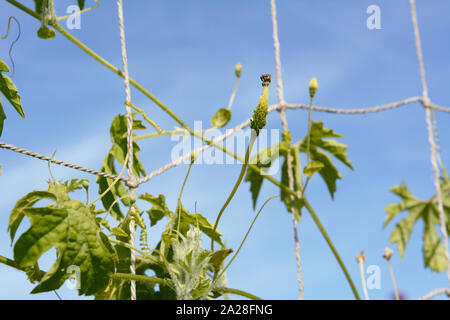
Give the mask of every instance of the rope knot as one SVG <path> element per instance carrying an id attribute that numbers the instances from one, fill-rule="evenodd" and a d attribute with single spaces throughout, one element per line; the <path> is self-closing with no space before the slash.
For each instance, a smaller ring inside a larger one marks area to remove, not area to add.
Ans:
<path id="1" fill-rule="evenodd" d="M 138 180 L 133 176 L 133 177 L 128 178 L 126 182 L 127 187 L 131 188 L 132 189 L 136 189 L 139 185 L 140 184 Z"/>

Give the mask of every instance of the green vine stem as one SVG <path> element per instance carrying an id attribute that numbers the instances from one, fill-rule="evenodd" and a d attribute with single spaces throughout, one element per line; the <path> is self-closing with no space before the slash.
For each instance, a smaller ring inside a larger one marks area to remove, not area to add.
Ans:
<path id="1" fill-rule="evenodd" d="M 109 192 L 120 179 L 124 172 L 128 162 L 129 157 L 129 153 L 127 153 L 125 158 L 123 166 L 120 173 L 117 177 L 105 191 L 94 200 L 91 202 L 87 204 L 87 206 L 88 208 L 101 199 Z"/>
<path id="2" fill-rule="evenodd" d="M 166 281 L 166 280 L 160 278 L 144 276 L 145 275 L 135 275 L 123 273 L 114 273 L 116 274 L 112 274 L 111 278 L 113 279 L 126 280 L 135 281 L 146 282 L 154 284 L 158 284 L 160 285 L 167 286 L 168 285 Z"/>
<path id="3" fill-rule="evenodd" d="M 131 102 L 126 101 L 125 104 L 129 106 L 135 110 L 142 115 L 145 120 L 153 127 L 154 127 L 157 132 L 160 133 L 164 131 L 161 128 L 154 120 L 150 119 L 144 111 L 144 110 L 136 106 Z"/>
<path id="4" fill-rule="evenodd" d="M 1 263 L 8 266 L 20 271 L 27 272 L 27 269 L 19 266 L 17 264 L 15 261 L 0 255 L 0 263 Z M 35 270 L 39 273 L 37 273 L 38 277 L 36 278 L 41 279 L 46 273 L 46 272 L 41 270 Z"/>
<path id="5" fill-rule="evenodd" d="M 194 154 L 191 158 L 191 162 L 190 163 L 180 191 L 177 201 L 177 207 L 176 209 L 178 217 L 177 222 L 177 228 L 176 233 L 177 231 L 177 237 L 179 234 L 179 228 L 181 223 L 182 205 L 181 200 L 184 189 L 191 170 L 192 166 L 195 161 L 195 157 Z M 213 233 L 214 235 L 214 230 Z"/>
<path id="6" fill-rule="evenodd" d="M 221 217 L 226 208 L 229 204 L 234 196 L 238 188 L 242 181 L 246 171 L 248 165 L 250 153 L 252 149 L 254 143 L 256 139 L 256 134 L 253 129 L 251 132 L 251 136 L 250 140 L 245 156 L 244 162 L 241 169 L 240 174 L 231 192 L 226 201 L 223 205 L 216 219 L 212 234 L 214 235 Z M 212 237 L 211 240 L 211 251 L 214 252 L 214 237 Z"/>
<path id="7" fill-rule="evenodd" d="M 137 136 L 133 138 L 133 141 L 137 141 L 150 138 L 164 136 L 172 135 L 173 133 L 173 131 L 160 131 L 162 132 L 157 132 L 141 135 Z"/>
<path id="8" fill-rule="evenodd" d="M 151 263 L 157 265 L 161 265 L 161 262 L 160 262 L 155 258 L 142 250 L 139 249 L 132 246 L 128 243 L 108 237 L 109 241 L 118 245 L 122 246 L 139 253 L 142 254 L 142 259 L 146 259 L 147 260 Z M 154 252 L 160 255 L 161 256 L 160 252 L 157 250 L 151 250 L 151 252 Z"/>
<path id="9" fill-rule="evenodd" d="M 262 299 L 254 295 L 238 289 L 229 288 L 226 288 L 222 289 L 223 294 L 224 293 L 239 295 L 250 299 L 253 300 L 262 300 Z"/>
<path id="10" fill-rule="evenodd" d="M 318 218 L 316 214 L 305 197 L 302 199 L 304 205 L 310 214 L 326 241 L 328 245 L 332 251 L 341 268 L 344 273 L 347 280 L 356 299 L 360 301 L 360 297 L 347 269 L 341 258 L 334 245 L 323 226 Z M 296 193 L 289 189 L 289 192 L 294 194 Z"/>

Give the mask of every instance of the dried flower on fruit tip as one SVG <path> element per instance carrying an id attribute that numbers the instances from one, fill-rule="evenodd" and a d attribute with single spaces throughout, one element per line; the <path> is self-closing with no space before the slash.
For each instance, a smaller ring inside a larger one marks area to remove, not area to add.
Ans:
<path id="1" fill-rule="evenodd" d="M 315 76 L 310 82 L 309 85 L 310 97 L 312 98 L 314 97 L 316 92 L 318 88 L 318 82 Z"/>
<path id="2" fill-rule="evenodd" d="M 389 261 L 391 258 L 393 254 L 393 251 L 389 248 L 385 248 L 385 251 L 383 255 L 383 258 Z"/>
<path id="3" fill-rule="evenodd" d="M 241 63 L 237 63 L 235 67 L 235 73 L 238 78 L 240 78 L 242 71 L 242 65 Z"/>
<path id="4" fill-rule="evenodd" d="M 356 257 L 356 261 L 359 263 L 363 263 L 366 262 L 366 258 L 363 251 L 361 251 L 359 255 Z"/>
<path id="5" fill-rule="evenodd" d="M 256 135 L 259 135 L 260 130 L 264 128 L 266 124 L 266 117 L 268 113 L 268 87 L 270 83 L 271 79 L 270 74 L 263 74 L 260 78 L 262 82 L 263 89 L 263 93 L 260 98 L 259 102 L 253 113 L 253 117 L 250 121 L 250 128 L 256 131 Z"/>

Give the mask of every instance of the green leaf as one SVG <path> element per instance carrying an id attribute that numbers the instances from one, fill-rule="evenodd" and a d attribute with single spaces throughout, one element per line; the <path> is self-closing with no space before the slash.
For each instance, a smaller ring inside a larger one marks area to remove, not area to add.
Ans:
<path id="1" fill-rule="evenodd" d="M 305 174 L 309 177 L 310 177 L 315 173 L 321 170 L 324 166 L 324 164 L 318 161 L 313 160 L 306 166 L 304 168 L 304 174 Z"/>
<path id="2" fill-rule="evenodd" d="M 263 169 L 267 169 L 271 167 L 273 163 L 280 155 L 280 151 L 281 143 L 276 145 L 262 150 L 255 155 L 249 162 L 256 165 L 259 168 Z M 264 178 L 258 173 L 254 170 L 249 167 L 247 170 L 244 182 L 250 182 L 250 189 L 252 196 L 253 205 L 253 209 L 255 209 L 259 193 L 261 189 Z"/>
<path id="3" fill-rule="evenodd" d="M 292 212 L 292 204 L 291 195 L 282 189 L 280 187 L 280 199 L 285 205 L 288 212 Z M 289 181 L 287 161 L 287 156 L 285 156 L 285 160 L 282 166 L 282 172 L 281 183 L 289 187 Z M 303 206 L 302 202 L 296 198 L 295 203 L 294 213 L 297 220 L 300 220 L 301 214 L 301 209 Z M 294 157 L 292 154 L 291 158 L 292 166 L 292 176 L 295 177 L 295 171 L 296 169 L 295 164 Z M 294 191 L 298 192 L 299 190 L 296 184 L 294 184 Z"/>
<path id="4" fill-rule="evenodd" d="M 78 5 L 81 11 L 82 9 L 83 11 L 85 4 L 85 0 L 78 0 Z"/>
<path id="5" fill-rule="evenodd" d="M 397 224 L 391 235 L 390 240 L 391 243 L 397 243 L 397 248 L 402 258 L 404 257 L 405 250 L 416 221 L 419 219 L 421 212 L 425 209 L 423 208 L 427 206 L 421 206 L 413 209 L 409 215 L 398 223 Z"/>
<path id="6" fill-rule="evenodd" d="M 353 168 L 349 160 L 348 160 L 346 152 L 347 146 L 333 139 L 324 139 L 327 138 L 339 138 L 344 136 L 335 132 L 331 129 L 325 128 L 323 126 L 323 122 L 317 122 L 313 121 L 311 126 L 310 145 L 309 147 L 311 160 L 320 162 L 323 164 L 323 168 L 318 172 L 326 184 L 332 198 L 334 198 L 334 194 L 336 191 L 336 180 L 343 178 L 331 160 L 327 153 L 331 154 L 348 167 L 353 170 Z M 300 141 L 300 152 L 307 153 L 307 137 L 306 137 Z"/>
<path id="7" fill-rule="evenodd" d="M 10 70 L 6 63 L 4 62 L 0 59 L 0 72 L 10 72 Z"/>
<path id="8" fill-rule="evenodd" d="M 112 227 L 112 234 L 119 237 L 127 237 L 128 235 L 124 230 L 118 227 L 114 227 L 113 229 Z"/>
<path id="9" fill-rule="evenodd" d="M 425 227 L 425 231 L 423 237 L 423 241 L 424 265 L 429 267 L 433 270 L 438 272 L 442 272 L 447 269 L 447 260 L 444 247 L 434 224 L 427 224 Z"/>
<path id="10" fill-rule="evenodd" d="M 48 4 L 48 0 L 34 0 L 35 4 L 35 8 L 36 14 L 37 12 L 40 16 L 41 15 L 43 10 L 42 11 L 43 7 L 44 6 Z"/>
<path id="11" fill-rule="evenodd" d="M 398 215 L 402 212 L 408 211 L 408 215 L 398 222 L 391 234 L 390 243 L 397 243 L 397 248 L 402 258 L 404 257 L 406 246 L 413 230 L 416 224 L 419 220 L 423 221 L 425 225 L 423 232 L 423 245 L 424 265 L 434 271 L 441 272 L 445 270 L 447 266 L 444 248 L 436 228 L 440 226 L 439 212 L 435 194 L 429 201 L 423 201 L 416 198 L 403 182 L 401 185 L 393 187 L 390 191 L 401 198 L 401 202 L 390 204 L 385 208 L 387 215 L 383 227 L 385 227 Z M 450 218 L 450 194 L 443 193 L 443 201 L 445 214 Z M 446 180 L 442 181 L 441 189 L 445 190 Z"/>
<path id="12" fill-rule="evenodd" d="M 336 191 L 336 181 L 343 178 L 340 173 L 327 154 L 319 150 L 315 150 L 311 152 L 311 157 L 313 161 L 317 161 L 321 162 L 324 166 L 319 172 L 319 174 L 322 178 L 326 184 L 330 194 L 333 199 Z"/>
<path id="13" fill-rule="evenodd" d="M 115 158 L 119 163 L 123 164 L 125 156 L 127 152 L 128 147 L 127 138 L 127 121 L 125 115 L 117 115 L 114 119 L 112 123 L 110 131 L 111 139 L 113 143 L 113 147 L 110 152 Z M 145 170 L 140 160 L 138 153 L 140 149 L 137 143 L 133 142 L 133 172 L 137 177 L 141 177 L 146 175 Z M 141 120 L 135 120 L 136 113 L 132 113 L 133 121 L 133 130 L 141 130 L 146 128 L 143 125 Z"/>
<path id="14" fill-rule="evenodd" d="M 0 100 L 0 137 L 2 134 L 4 125 L 4 121 L 6 118 L 6 114 L 4 112 L 3 106 L 1 101 L 1 97 Z"/>
<path id="15" fill-rule="evenodd" d="M 211 119 L 211 126 L 215 128 L 219 128 L 223 127 L 230 121 L 231 117 L 231 112 L 230 110 L 225 108 L 222 108 L 218 110 Z"/>
<path id="16" fill-rule="evenodd" d="M 23 110 L 21 104 L 20 96 L 16 87 L 10 78 L 6 75 L 2 74 L 2 72 L 9 72 L 9 67 L 0 59 L 0 91 L 10 103 L 21 117 L 25 119 L 25 115 Z M 4 121 L 6 118 L 6 114 L 5 114 L 1 100 L 0 101 L 0 137 L 3 131 Z"/>
<path id="17" fill-rule="evenodd" d="M 151 209 L 146 211 L 149 215 L 149 217 L 151 222 L 151 226 L 153 226 L 160 220 L 166 216 L 169 217 L 173 217 L 174 215 L 169 209 L 166 204 L 165 197 L 165 196 L 161 194 L 157 197 L 155 197 L 147 193 L 142 195 L 139 198 L 148 202 L 152 204 L 153 205 Z"/>
<path id="18" fill-rule="evenodd" d="M 24 216 L 24 211 L 29 208 L 34 206 L 39 200 L 44 199 L 50 199 L 56 201 L 56 195 L 53 193 L 45 191 L 33 191 L 20 199 L 16 204 L 11 213 L 9 219 L 8 230 L 10 233 L 10 237 L 12 242 L 14 241 L 14 237 L 18 227 L 22 221 Z"/>
<path id="19" fill-rule="evenodd" d="M 106 237 L 100 230 L 94 218 L 83 204 L 79 203 L 78 209 L 64 208 L 28 208 L 23 211 L 30 220 L 31 226 L 17 241 L 14 247 L 14 258 L 20 267 L 33 266 L 44 253 L 53 247 L 57 250 L 58 259 L 39 284 L 31 293 L 45 292 L 59 288 L 70 275 L 67 271 L 72 266 L 79 267 L 81 284 L 79 294 L 91 295 L 104 290 L 110 281 L 110 274 L 114 272 L 114 261 L 110 244 L 105 242 Z"/>
<path id="20" fill-rule="evenodd" d="M 196 214 L 190 214 L 181 204 L 181 218 L 179 231 L 185 236 L 190 226 L 196 227 L 198 226 L 203 233 L 210 238 L 214 239 L 218 244 L 222 246 L 223 244 L 220 238 L 222 234 L 217 228 L 213 235 L 214 225 L 210 222 L 202 215 L 198 213 Z M 177 229 L 178 220 L 175 223 L 174 229 Z"/>
<path id="21" fill-rule="evenodd" d="M 211 257 L 209 261 L 209 262 L 213 267 L 216 270 L 220 270 L 221 266 L 222 266 L 223 262 L 229 254 L 230 255 L 233 251 L 233 249 L 226 249 L 222 250 L 219 250 L 214 252 Z"/>
<path id="22" fill-rule="evenodd" d="M 114 203 L 116 199 L 121 197 L 126 194 L 126 189 L 119 180 L 111 190 L 103 196 L 101 200 L 105 210 L 109 210 L 111 207 L 111 214 L 114 219 L 119 220 L 123 219 L 123 214 L 118 203 Z M 117 174 L 114 164 L 114 158 L 110 152 L 104 160 L 100 171 L 112 174 Z M 109 187 L 113 183 L 113 179 L 98 176 L 96 181 L 99 186 L 99 194 L 103 194 Z M 125 204 L 129 203 L 129 199 L 123 199 L 123 203 Z"/>

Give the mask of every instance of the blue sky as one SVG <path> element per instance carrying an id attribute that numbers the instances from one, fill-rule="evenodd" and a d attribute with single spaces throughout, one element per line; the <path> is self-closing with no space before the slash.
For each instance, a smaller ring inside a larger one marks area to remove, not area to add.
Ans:
<path id="1" fill-rule="evenodd" d="M 261 73 L 275 73 L 269 1 L 230 1 L 126 1 L 124 6 L 130 74 L 191 125 L 198 119 L 207 123 L 217 109 L 226 106 L 234 85 L 234 65 L 240 61 L 243 66 L 242 80 L 233 107 L 230 128 L 249 118 L 261 92 L 259 77 Z M 358 108 L 385 104 L 422 94 L 408 1 L 306 1 L 278 0 L 278 14 L 285 99 L 290 103 L 308 103 L 308 81 L 315 75 L 320 83 L 314 105 L 341 108 Z M 381 269 L 381 289 L 368 291 L 372 299 L 391 298 L 392 287 L 386 262 L 381 257 L 387 245 L 394 223 L 382 230 L 386 206 L 398 200 L 388 189 L 404 181 L 415 195 L 427 200 L 434 192 L 424 111 L 418 102 L 392 111 L 365 115 L 340 115 L 313 113 L 313 118 L 347 137 L 340 141 L 349 146 L 347 155 L 354 166 L 354 172 L 338 163 L 343 179 L 338 181 L 335 199 L 331 199 L 322 180 L 314 176 L 308 188 L 307 196 L 343 258 L 361 294 L 362 290 L 356 256 L 363 249 L 368 260 L 365 266 L 378 265 Z M 9 15 L 17 16 L 22 26 L 22 37 L 13 49 L 16 73 L 13 79 L 21 94 L 26 120 L 22 119 L 5 103 L 7 118 L 1 141 L 49 155 L 57 148 L 57 158 L 98 169 L 110 147 L 109 126 L 115 115 L 123 111 L 123 81 L 60 35 L 48 42 L 37 38 L 38 21 L 3 1 L 0 5 L 0 33 L 4 33 Z M 228 271 L 229 285 L 268 299 L 296 299 L 298 295 L 295 255 L 291 220 L 280 200 L 274 200 L 266 206 L 240 254 Z M 448 0 L 432 1 L 417 0 L 417 9 L 430 97 L 437 104 L 449 106 L 450 43 L 442 40 L 450 28 Z M 306 299 L 353 299 L 352 293 L 332 254 L 309 215 L 305 212 L 299 225 L 299 234 Z M 0 149 L 0 231 L 0 255 L 13 257 L 6 230 L 9 214 L 18 198 L 31 191 L 45 189 L 48 175 L 47 163 Z M 240 165 L 195 165 L 184 191 L 183 204 L 192 211 L 197 200 L 197 210 L 213 221 L 240 171 Z M 446 276 L 424 269 L 422 251 L 422 224 L 414 229 L 403 261 L 395 249 L 393 263 L 399 288 L 409 298 L 416 298 L 447 284 Z M 121 66 L 121 59 L 116 6 L 114 1 L 103 1 L 100 7 L 83 15 L 80 30 L 70 30 L 74 35 L 116 66 Z M 229 247 L 237 248 L 254 216 L 248 184 L 243 184 L 225 213 L 220 226 Z M 55 294 L 28 295 L 33 287 L 21 273 L 0 264 L 0 299 L 55 299 Z M 188 166 L 181 165 L 141 186 L 140 191 L 165 195 L 172 210 Z M 175 142 L 165 137 L 140 142 L 144 167 L 150 172 L 171 161 L 170 154 Z M 132 89 L 133 102 L 142 108 L 165 129 L 171 130 L 176 123 L 138 91 Z M 450 115 L 437 113 L 444 166 L 450 167 Z M 288 112 L 289 126 L 296 141 L 306 134 L 307 112 L 298 110 Z M 382 30 L 370 30 L 366 28 L 367 6 L 380 5 Z M 87 178 L 94 182 L 94 177 L 68 169 L 52 166 L 53 175 L 60 179 Z M 279 192 L 274 185 L 264 181 L 259 203 Z M 268 129 L 282 128 L 278 113 L 268 115 Z M 7 64 L 10 39 L 0 41 L 0 56 Z M 80 299 L 75 292 L 64 287 L 59 291 L 63 299 Z M 63 15 L 67 6 L 75 1 L 61 0 L 56 3 L 57 15 Z M 42 258 L 41 268 L 50 268 L 53 251 Z M 161 227 L 157 227 L 148 234 L 153 245 L 157 240 Z M 269 103 L 276 103 L 276 85 L 271 85 Z M 29 227 L 25 222 L 19 231 Z"/>

